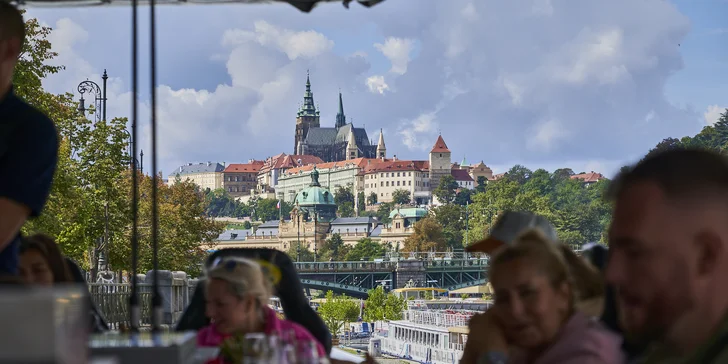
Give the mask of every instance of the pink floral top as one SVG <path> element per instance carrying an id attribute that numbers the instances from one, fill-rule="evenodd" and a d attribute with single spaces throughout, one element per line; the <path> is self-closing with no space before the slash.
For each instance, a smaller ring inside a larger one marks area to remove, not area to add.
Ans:
<path id="1" fill-rule="evenodd" d="M 278 318 L 276 312 L 268 307 L 265 307 L 265 326 L 264 333 L 269 335 L 274 333 L 283 338 L 288 332 L 293 331 L 296 341 L 301 342 L 308 342 L 312 341 L 316 343 L 318 353 L 320 357 L 326 357 L 327 355 L 322 344 L 317 341 L 304 327 L 296 323 Z M 222 342 L 230 336 L 219 332 L 213 323 L 197 332 L 197 342 L 198 346 L 207 347 L 216 347 L 220 346 Z M 210 363 L 217 363 L 215 360 Z"/>

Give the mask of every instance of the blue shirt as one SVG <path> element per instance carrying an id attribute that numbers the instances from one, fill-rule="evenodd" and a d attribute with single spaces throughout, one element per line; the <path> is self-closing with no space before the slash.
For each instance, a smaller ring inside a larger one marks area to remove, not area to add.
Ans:
<path id="1" fill-rule="evenodd" d="M 41 212 L 48 198 L 52 181 L 56 167 L 59 143 L 56 129 L 52 121 L 45 115 L 16 96 L 11 89 L 7 96 L 0 101 L 0 197 L 6 198 L 29 208 L 31 213 L 31 217 L 37 217 Z M 17 274 L 19 240 L 20 236 L 18 231 L 16 238 L 0 252 L 0 274 Z"/>

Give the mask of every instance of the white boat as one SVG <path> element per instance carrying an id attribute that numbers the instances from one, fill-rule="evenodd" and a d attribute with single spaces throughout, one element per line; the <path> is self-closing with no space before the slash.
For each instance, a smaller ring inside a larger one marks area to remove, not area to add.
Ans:
<path id="1" fill-rule="evenodd" d="M 467 325 L 471 316 L 478 312 L 472 311 L 432 311 L 407 309 L 404 313 L 403 319 L 390 321 L 381 329 L 375 331 L 370 341 L 370 352 L 381 354 L 428 364 L 457 364 L 462 356 L 464 346 L 467 341 L 468 331 Z"/>

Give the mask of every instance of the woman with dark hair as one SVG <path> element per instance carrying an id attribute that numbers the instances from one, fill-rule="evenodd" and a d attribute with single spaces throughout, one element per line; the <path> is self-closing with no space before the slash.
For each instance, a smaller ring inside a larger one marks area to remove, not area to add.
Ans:
<path id="1" fill-rule="evenodd" d="M 30 236 L 21 238 L 19 253 L 19 268 L 20 276 L 26 284 L 50 287 L 57 284 L 75 284 L 76 282 L 66 261 L 57 244 L 51 237 L 41 234 L 37 234 Z M 95 306 L 89 297 L 90 311 L 90 327 L 91 331 L 97 333 L 109 330 L 102 317 L 94 308 Z"/>
<path id="2" fill-rule="evenodd" d="M 68 283 L 72 282 L 72 277 L 61 252 L 54 240 L 46 235 L 38 234 L 21 238 L 21 242 L 19 254 L 20 259 L 19 266 L 19 271 L 21 276 L 27 284 L 50 286 L 59 283 Z"/>

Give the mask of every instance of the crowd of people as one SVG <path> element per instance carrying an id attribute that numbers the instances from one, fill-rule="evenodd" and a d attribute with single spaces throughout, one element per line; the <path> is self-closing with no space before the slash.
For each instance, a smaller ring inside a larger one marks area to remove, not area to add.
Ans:
<path id="1" fill-rule="evenodd" d="M 486 312 L 474 316 L 469 323 L 470 331 L 461 364 L 521 364 L 728 363 L 728 200 L 728 161 L 724 155 L 713 151 L 677 149 L 650 156 L 616 178 L 608 196 L 614 203 L 613 218 L 608 232 L 609 254 L 601 259 L 584 259 L 559 242 L 554 228 L 545 218 L 525 212 L 504 212 L 488 238 L 468 248 L 492 255 L 488 274 L 495 293 L 494 305 Z M 52 121 L 15 95 L 12 84 L 14 70 L 23 47 L 25 26 L 21 12 L 6 2 L 0 0 L 0 174 L 0 280 L 4 283 L 15 283 L 46 287 L 78 280 L 75 264 L 64 257 L 52 238 L 44 235 L 21 236 L 20 231 L 27 219 L 39 215 L 49 194 L 58 155 L 58 137 Z M 230 257 L 208 268 L 205 281 L 206 309 L 211 324 L 198 331 L 199 346 L 218 346 L 233 334 L 291 332 L 295 340 L 312 342 L 317 355 L 327 356 L 325 348 L 301 325 L 279 318 L 267 303 L 274 290 L 262 267 L 256 261 Z M 92 311 L 92 331 L 103 331 L 98 314 Z M 604 249 L 595 249 L 593 254 L 605 254 Z"/>

